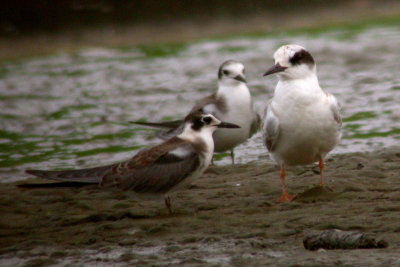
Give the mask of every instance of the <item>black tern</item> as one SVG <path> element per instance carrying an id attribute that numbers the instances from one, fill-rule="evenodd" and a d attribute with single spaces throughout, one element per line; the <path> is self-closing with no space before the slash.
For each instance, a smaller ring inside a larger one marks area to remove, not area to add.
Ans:
<path id="1" fill-rule="evenodd" d="M 164 195 L 165 199 L 165 203 L 170 213 L 172 213 L 170 200 L 168 193 L 176 190 L 186 184 L 190 183 L 201 175 L 207 168 L 211 161 L 214 150 L 214 144 L 212 136 L 213 132 L 218 128 L 238 128 L 240 127 L 232 123 L 222 122 L 210 114 L 206 114 L 199 112 L 195 112 L 189 114 L 185 119 L 183 125 L 183 129 L 181 133 L 158 145 L 142 150 L 130 159 L 126 161 L 106 166 L 84 169 L 61 171 L 33 170 L 26 170 L 27 173 L 46 179 L 56 180 L 67 186 L 70 184 L 78 184 L 82 185 L 97 184 L 102 188 L 114 188 L 120 190 L 130 190 L 139 193 L 144 193 L 160 195 Z M 19 185 L 22 187 L 45 187 L 58 186 L 60 183 L 48 183 L 46 184 L 27 184 Z"/>

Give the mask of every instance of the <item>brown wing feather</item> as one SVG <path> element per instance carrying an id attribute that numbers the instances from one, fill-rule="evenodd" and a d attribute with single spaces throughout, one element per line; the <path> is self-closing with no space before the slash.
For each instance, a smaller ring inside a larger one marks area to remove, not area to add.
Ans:
<path id="1" fill-rule="evenodd" d="M 86 183 L 99 183 L 101 179 L 104 175 L 106 173 L 114 167 L 119 164 L 113 164 L 111 165 L 84 169 L 72 170 L 57 171 L 37 170 L 26 170 L 26 173 L 34 175 L 41 178 L 62 181 L 66 181 Z"/>
<path id="2" fill-rule="evenodd" d="M 165 143 L 141 152 L 128 161 L 120 163 L 104 176 L 100 185 L 106 187 L 116 187 L 123 190 L 132 190 L 138 192 L 166 192 L 186 178 L 199 165 L 199 159 L 198 155 L 191 144 L 177 137 L 173 137 Z M 178 148 L 183 148 L 187 150 L 189 154 L 184 157 L 179 157 L 173 154 L 168 153 Z"/>

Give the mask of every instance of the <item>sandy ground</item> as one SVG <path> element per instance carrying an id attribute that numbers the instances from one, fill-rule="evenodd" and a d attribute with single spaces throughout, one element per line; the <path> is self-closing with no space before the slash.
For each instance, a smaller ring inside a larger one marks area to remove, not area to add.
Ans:
<path id="1" fill-rule="evenodd" d="M 0 266 L 37 266 L 57 264 L 64 265 L 121 265 L 160 266 L 182 264 L 189 266 L 253 266 L 257 265 L 280 266 L 400 266 L 400 226 L 399 222 L 400 216 L 400 147 L 369 153 L 358 153 L 333 156 L 327 163 L 325 189 L 315 186 L 318 182 L 317 167 L 295 168 L 288 172 L 287 184 L 289 193 L 300 193 L 294 202 L 281 204 L 275 203 L 281 193 L 278 168 L 271 163 L 257 162 L 234 166 L 215 166 L 209 169 L 205 175 L 189 188 L 172 195 L 174 215 L 170 216 L 161 200 L 139 200 L 126 193 L 101 191 L 97 188 L 21 189 L 12 184 L 0 184 Z M 387 241 L 390 246 L 385 249 L 357 250 L 322 250 L 311 252 L 303 249 L 302 240 L 307 230 L 335 229 L 358 230 Z"/>

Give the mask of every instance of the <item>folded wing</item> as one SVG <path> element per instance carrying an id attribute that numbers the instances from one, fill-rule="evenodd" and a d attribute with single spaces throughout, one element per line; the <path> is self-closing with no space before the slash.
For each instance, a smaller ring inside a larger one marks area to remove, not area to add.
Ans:
<path id="1" fill-rule="evenodd" d="M 279 138 L 279 134 L 280 130 L 279 125 L 279 121 L 278 117 L 274 114 L 272 106 L 271 101 L 270 101 L 267 106 L 265 111 L 263 125 L 263 140 L 265 145 L 270 152 L 274 150 L 277 142 Z"/>
<path id="2" fill-rule="evenodd" d="M 157 146 L 152 148 L 137 155 L 130 160 L 122 163 L 115 167 L 103 177 L 100 185 L 106 187 L 115 187 L 124 190 L 132 190 L 136 192 L 151 193 L 163 193 L 167 192 L 191 175 L 200 164 L 199 156 L 195 151 L 192 145 L 176 137 L 168 141 L 165 146 Z"/>
<path id="3" fill-rule="evenodd" d="M 159 131 L 156 135 L 159 138 L 163 140 L 167 140 L 171 138 L 180 134 L 183 130 L 183 120 L 172 120 L 174 121 L 154 122 L 147 122 L 133 121 L 130 123 L 152 127 L 167 129 Z M 223 101 L 217 99 L 216 94 L 211 95 L 206 97 L 197 102 L 195 106 L 192 108 L 191 112 L 198 112 L 198 111 L 214 115 L 218 118 L 217 113 L 218 108 L 217 107 L 217 102 L 222 107 L 224 107 Z"/>
<path id="4" fill-rule="evenodd" d="M 26 173 L 34 175 L 41 178 L 60 181 L 65 182 L 77 182 L 84 183 L 93 184 L 99 183 L 104 175 L 110 170 L 118 164 L 110 165 L 92 168 L 73 170 L 56 171 L 40 170 L 26 170 Z"/>
<path id="5" fill-rule="evenodd" d="M 259 114 L 255 112 L 253 114 L 252 122 L 250 126 L 250 130 L 249 137 L 250 138 L 256 133 L 260 130 L 261 122 L 261 118 Z"/>
<path id="6" fill-rule="evenodd" d="M 330 104 L 330 109 L 332 113 L 334 119 L 338 125 L 339 127 L 339 129 L 341 129 L 342 123 L 342 118 L 340 114 L 340 110 L 341 108 L 340 104 L 334 96 L 330 94 L 326 94 L 328 95 L 328 99 Z"/>

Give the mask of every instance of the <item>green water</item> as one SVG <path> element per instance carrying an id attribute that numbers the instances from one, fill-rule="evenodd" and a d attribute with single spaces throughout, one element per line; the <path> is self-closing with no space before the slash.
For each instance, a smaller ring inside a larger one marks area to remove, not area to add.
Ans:
<path id="1" fill-rule="evenodd" d="M 228 59 L 235 59 L 245 63 L 248 85 L 254 98 L 255 108 L 261 113 L 272 94 L 277 81 L 275 77 L 263 78 L 262 73 L 271 66 L 273 52 L 283 43 L 297 43 L 306 47 L 316 59 L 321 87 L 338 97 L 343 107 L 343 140 L 333 153 L 342 153 L 371 150 L 398 144 L 400 140 L 400 52 L 400 28 L 383 26 L 366 28 L 353 26 L 348 28 L 313 31 L 299 31 L 283 35 L 264 35 L 221 38 L 193 43 L 143 46 L 114 49 L 90 49 L 71 54 L 66 54 L 0 63 L 0 181 L 12 181 L 29 177 L 22 172 L 27 168 L 80 168 L 107 164 L 127 159 L 144 146 L 157 143 L 157 139 L 152 138 L 154 131 L 128 124 L 129 120 L 149 120 L 154 121 L 181 118 L 189 111 L 195 100 L 212 93 L 216 87 L 217 69 L 222 62 Z M 253 160 L 266 160 L 267 153 L 261 142 L 261 133 L 236 149 L 236 162 L 243 163 Z M 217 165 L 231 162 L 227 153 L 216 157 Z"/>

